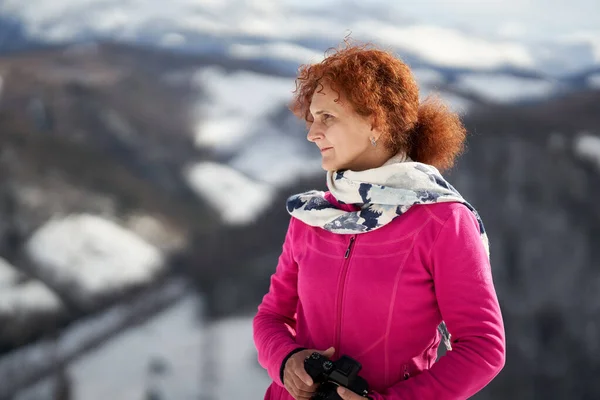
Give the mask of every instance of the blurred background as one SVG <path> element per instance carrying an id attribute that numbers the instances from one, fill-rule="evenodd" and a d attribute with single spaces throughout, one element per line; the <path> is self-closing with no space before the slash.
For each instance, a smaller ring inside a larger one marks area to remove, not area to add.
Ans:
<path id="1" fill-rule="evenodd" d="M 283 203 L 290 194 L 325 186 L 317 149 L 306 141 L 304 125 L 287 110 L 298 65 L 322 61 L 326 49 L 339 44 L 346 35 L 392 49 L 412 67 L 424 95 L 437 92 L 463 117 L 470 134 L 467 151 L 447 177 L 480 212 L 490 235 L 494 278 L 505 321 L 508 345 L 506 367 L 477 399 L 599 399 L 600 395 L 600 163 L 600 3 L 596 0 L 422 1 L 418 2 L 305 0 L 0 0 L 0 400 L 114 400 L 261 399 L 270 380 L 257 362 L 250 322 L 274 272 L 288 220 Z"/>

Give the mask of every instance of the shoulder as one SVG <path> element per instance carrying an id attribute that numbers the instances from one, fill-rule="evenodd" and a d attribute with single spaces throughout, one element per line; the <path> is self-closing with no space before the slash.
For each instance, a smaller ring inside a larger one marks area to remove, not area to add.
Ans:
<path id="1" fill-rule="evenodd" d="M 443 225 L 448 221 L 453 219 L 458 220 L 471 221 L 476 223 L 477 219 L 475 215 L 465 204 L 458 202 L 439 202 L 441 203 L 419 205 L 419 207 L 423 213 L 427 213 L 430 217 L 441 225 Z"/>
<path id="2" fill-rule="evenodd" d="M 312 227 L 303 221 L 294 216 L 290 216 L 289 224 L 287 233 L 289 238 L 295 240 L 304 236 L 307 230 L 311 229 Z"/>
<path id="3" fill-rule="evenodd" d="M 446 247 L 450 249 L 483 248 L 489 253 L 487 241 L 487 237 L 483 233 L 483 226 L 473 210 L 464 204 L 456 201 L 451 203 L 439 203 L 432 206 L 428 211 L 433 215 L 435 215 L 436 225 L 433 243 L 435 248 L 442 248 Z"/>
<path id="4" fill-rule="evenodd" d="M 479 238 L 480 234 L 479 223 L 475 215 L 465 204 L 458 202 L 439 202 L 441 203 L 416 205 L 412 207 L 407 213 L 413 212 L 412 220 L 419 221 L 420 242 L 425 243 L 422 250 L 428 253 L 432 246 L 437 245 L 444 242 L 445 238 L 450 237 L 454 237 L 458 240 L 463 240 L 468 237 L 471 238 Z"/>

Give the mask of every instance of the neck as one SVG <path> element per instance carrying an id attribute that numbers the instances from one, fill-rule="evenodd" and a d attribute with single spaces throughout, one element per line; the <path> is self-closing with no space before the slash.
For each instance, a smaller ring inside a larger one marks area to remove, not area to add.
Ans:
<path id="1" fill-rule="evenodd" d="M 362 171 L 382 167 L 393 155 L 388 150 L 381 147 L 368 152 L 359 157 L 352 162 L 349 166 L 343 169 L 355 171 Z"/>
<path id="2" fill-rule="evenodd" d="M 399 163 L 412 161 L 412 160 L 408 155 L 408 154 L 402 151 L 401 151 L 396 154 L 387 160 L 383 165 L 387 165 L 395 163 Z"/>
<path id="3" fill-rule="evenodd" d="M 357 160 L 348 167 L 340 169 L 355 171 L 358 172 L 378 168 L 382 166 L 394 163 L 399 163 L 409 161 L 411 161 L 407 154 L 402 151 L 395 154 L 391 154 L 388 152 L 381 151 L 376 153 L 375 152 L 371 153 L 369 157 L 361 157 L 360 160 Z"/>

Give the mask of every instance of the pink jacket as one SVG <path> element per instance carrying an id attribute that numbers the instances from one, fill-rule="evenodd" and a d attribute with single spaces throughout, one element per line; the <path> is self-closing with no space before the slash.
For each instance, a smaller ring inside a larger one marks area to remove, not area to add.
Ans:
<path id="1" fill-rule="evenodd" d="M 267 391 L 265 400 L 292 400 L 280 379 L 280 370 L 283 359 L 297 347 L 324 350 L 331 346 L 336 348 L 335 359 L 345 354 L 359 361 L 363 367 L 360 374 L 370 384 L 373 400 L 444 399 L 466 399 L 482 389 L 499 373 L 505 363 L 505 341 L 503 321 L 492 279 L 490 264 L 479 234 L 478 223 L 472 212 L 460 203 L 438 203 L 413 206 L 404 214 L 387 225 L 369 233 L 354 235 L 334 234 L 292 218 L 290 223 L 276 271 L 272 277 L 269 291 L 264 297 L 253 322 L 254 336 L 259 361 L 274 381 Z M 435 362 L 441 336 L 436 328 L 443 318 L 452 336 L 452 350 Z M 328 193 L 327 199 L 338 207 L 349 210 L 351 206 L 341 205 Z"/>

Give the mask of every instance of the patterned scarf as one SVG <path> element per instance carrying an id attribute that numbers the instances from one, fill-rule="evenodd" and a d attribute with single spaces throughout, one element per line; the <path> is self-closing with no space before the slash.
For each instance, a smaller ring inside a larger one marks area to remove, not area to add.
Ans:
<path id="1" fill-rule="evenodd" d="M 402 153 L 389 160 L 381 167 L 358 172 L 350 170 L 327 172 L 327 187 L 340 204 L 351 204 L 361 207 L 356 211 L 347 211 L 339 209 L 325 199 L 325 192 L 315 190 L 291 196 L 287 201 L 287 210 L 294 217 L 311 226 L 317 226 L 334 233 L 343 234 L 354 234 L 367 233 L 383 226 L 405 213 L 412 205 L 445 202 L 460 202 L 473 212 L 478 222 L 482 241 L 489 255 L 489 244 L 482 220 L 476 210 L 446 181 L 434 166 L 412 161 Z"/>
<path id="2" fill-rule="evenodd" d="M 482 220 L 476 210 L 446 181 L 434 166 L 411 161 L 405 154 L 398 154 L 389 160 L 381 167 L 358 172 L 350 170 L 327 172 L 327 187 L 340 204 L 350 204 L 360 207 L 357 211 L 346 211 L 338 208 L 325 199 L 325 192 L 315 190 L 291 196 L 287 201 L 287 210 L 294 217 L 311 226 L 316 226 L 337 234 L 362 234 L 375 230 L 389 223 L 406 212 L 412 205 L 446 202 L 460 202 L 473 212 L 479 224 L 480 236 L 489 257 L 489 244 Z M 442 334 L 446 348 L 451 351 L 450 336 L 443 321 L 438 328 Z"/>

